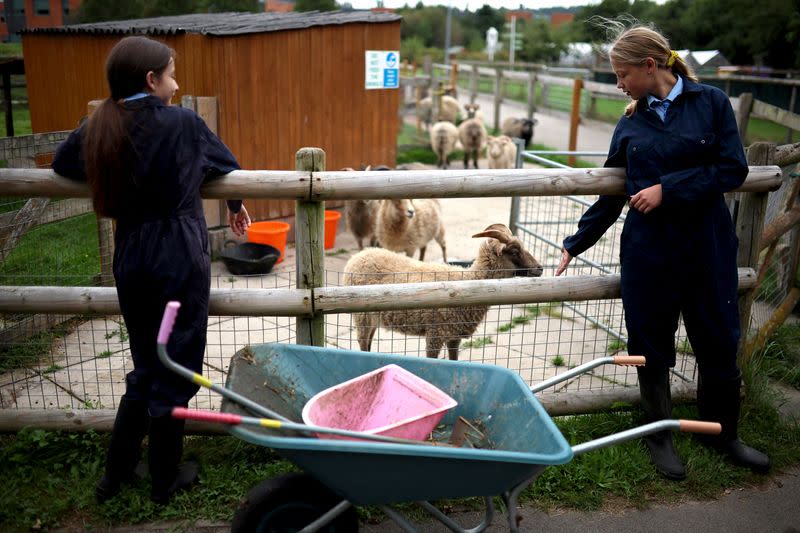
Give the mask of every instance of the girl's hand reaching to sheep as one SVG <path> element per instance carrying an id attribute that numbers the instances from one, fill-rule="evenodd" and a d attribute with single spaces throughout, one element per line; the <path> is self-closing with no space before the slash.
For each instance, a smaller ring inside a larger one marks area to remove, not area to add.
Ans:
<path id="1" fill-rule="evenodd" d="M 630 202 L 631 207 L 645 214 L 647 214 L 660 205 L 662 201 L 662 188 L 661 184 L 657 184 L 639 191 L 639 192 L 631 197 Z"/>
<path id="2" fill-rule="evenodd" d="M 566 249 L 562 247 L 562 257 L 560 262 L 555 272 L 555 276 L 561 275 L 566 269 L 569 264 L 573 258 Z"/>

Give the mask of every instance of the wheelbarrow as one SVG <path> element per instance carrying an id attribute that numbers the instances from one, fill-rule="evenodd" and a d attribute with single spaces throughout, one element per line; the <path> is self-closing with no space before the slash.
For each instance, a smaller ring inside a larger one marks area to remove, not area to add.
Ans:
<path id="1" fill-rule="evenodd" d="M 391 504 L 415 501 L 454 532 L 484 532 L 494 517 L 493 495 L 501 495 L 505 502 L 509 532 L 519 532 L 517 504 L 519 494 L 548 466 L 565 464 L 575 456 L 663 430 L 720 433 L 721 427 L 716 423 L 681 420 L 663 420 L 570 447 L 533 393 L 603 364 L 644 364 L 641 357 L 604 357 L 577 367 L 531 389 L 515 372 L 493 365 L 274 343 L 245 347 L 232 357 L 225 388 L 171 361 L 165 348 L 172 322 L 170 303 L 159 336 L 159 356 L 164 365 L 194 382 L 219 392 L 224 397 L 220 413 L 181 410 L 181 417 L 229 423 L 229 432 L 246 441 L 271 448 L 306 472 L 267 480 L 250 490 L 235 516 L 231 531 L 353 532 L 359 530 L 354 505 L 377 505 L 406 532 L 416 530 Z M 368 440 L 335 440 L 316 438 L 315 428 L 296 423 L 307 401 L 320 391 L 390 364 L 396 364 L 448 393 L 459 405 L 441 418 L 442 427 L 451 431 L 460 417 L 480 426 L 491 446 L 482 448 L 433 445 L 425 442 L 403 442 L 374 435 Z M 465 530 L 427 500 L 483 496 L 486 507 L 482 523 Z M 246 419 L 259 428 L 240 423 Z M 266 419 L 245 416 L 251 413 Z"/>

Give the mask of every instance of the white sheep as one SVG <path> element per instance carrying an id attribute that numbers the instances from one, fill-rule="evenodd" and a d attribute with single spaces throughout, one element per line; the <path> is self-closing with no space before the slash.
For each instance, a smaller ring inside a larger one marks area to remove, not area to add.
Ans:
<path id="1" fill-rule="evenodd" d="M 420 100 L 416 110 L 417 117 L 419 117 L 428 128 L 433 121 L 447 121 L 455 123 L 458 116 L 460 107 L 458 101 L 451 96 L 443 95 L 441 101 L 439 112 L 437 117 L 432 117 L 432 98 L 429 96 Z"/>
<path id="2" fill-rule="evenodd" d="M 488 237 L 480 246 L 477 258 L 469 269 L 451 265 L 420 262 L 386 250 L 378 249 L 367 249 L 353 256 L 345 266 L 344 285 L 363 285 L 401 283 L 414 283 L 449 280 L 494 279 L 516 276 L 540 276 L 543 268 L 504 224 L 494 224 L 472 237 Z M 489 306 L 385 311 L 353 314 L 353 321 L 357 331 L 359 346 L 362 351 L 370 351 L 375 331 L 380 327 L 426 338 L 426 357 L 437 358 L 443 346 L 447 346 L 449 359 L 457 361 L 460 341 L 473 335 L 487 314 Z"/>
<path id="3" fill-rule="evenodd" d="M 478 169 L 478 159 L 480 152 L 486 141 L 487 133 L 482 121 L 476 118 L 469 118 L 461 123 L 458 127 L 459 138 L 464 150 L 464 169 L 468 168 L 470 155 L 472 156 L 474 164 L 474 168 Z"/>
<path id="4" fill-rule="evenodd" d="M 466 103 L 464 107 L 466 114 L 466 119 L 473 118 L 478 118 L 481 122 L 485 122 L 483 113 L 480 109 L 480 105 L 476 103 Z"/>
<path id="5" fill-rule="evenodd" d="M 487 140 L 487 148 L 486 148 L 488 163 L 488 168 L 493 169 L 507 169 L 516 167 L 516 162 L 517 148 L 512 139 L 507 136 L 489 136 Z"/>
<path id="6" fill-rule="evenodd" d="M 437 167 L 443 169 L 447 169 L 449 165 L 448 157 L 454 150 L 459 138 L 459 130 L 452 122 L 442 121 L 433 125 L 430 129 L 430 134 L 431 146 L 434 152 L 437 156 Z"/>
<path id="7" fill-rule="evenodd" d="M 419 261 L 424 260 L 427 244 L 434 238 L 442 249 L 443 261 L 447 262 L 445 231 L 439 201 L 435 199 L 410 200 L 405 199 L 380 200 L 376 223 L 376 235 L 381 246 L 386 249 L 398 252 L 404 252 L 412 258 L 416 250 L 420 250 Z"/>

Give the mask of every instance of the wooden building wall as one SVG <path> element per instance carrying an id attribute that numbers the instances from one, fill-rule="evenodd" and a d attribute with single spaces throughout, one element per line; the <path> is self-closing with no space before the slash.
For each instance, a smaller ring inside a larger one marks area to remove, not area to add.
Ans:
<path id="1" fill-rule="evenodd" d="M 182 95 L 217 96 L 219 108 L 219 134 L 245 169 L 294 169 L 294 153 L 303 146 L 318 146 L 326 151 L 328 169 L 383 164 L 393 165 L 395 161 L 399 97 L 398 90 L 364 90 L 365 50 L 400 50 L 400 21 L 389 23 L 360 23 L 315 27 L 299 30 L 219 37 L 191 34 L 155 37 L 177 50 L 176 75 L 180 89 L 173 102 L 179 102 Z M 87 101 L 105 97 L 108 93 L 104 76 L 104 61 L 109 50 L 121 37 L 90 34 L 24 34 L 23 42 L 32 126 L 34 133 L 74 128 L 85 114 Z M 250 200 L 247 207 L 255 220 L 293 216 L 293 201 Z"/>

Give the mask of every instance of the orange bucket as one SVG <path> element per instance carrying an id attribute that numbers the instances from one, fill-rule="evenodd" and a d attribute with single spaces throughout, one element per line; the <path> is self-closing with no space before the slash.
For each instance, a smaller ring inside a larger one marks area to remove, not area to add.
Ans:
<path id="1" fill-rule="evenodd" d="M 337 211 L 327 210 L 324 213 L 324 249 L 330 249 L 334 248 L 338 223 L 341 217 L 341 213 Z"/>
<path id="2" fill-rule="evenodd" d="M 249 242 L 271 245 L 280 251 L 280 256 L 276 263 L 280 263 L 284 258 L 284 252 L 286 245 L 288 233 L 290 229 L 290 224 L 280 221 L 261 221 L 252 223 L 247 232 Z"/>

